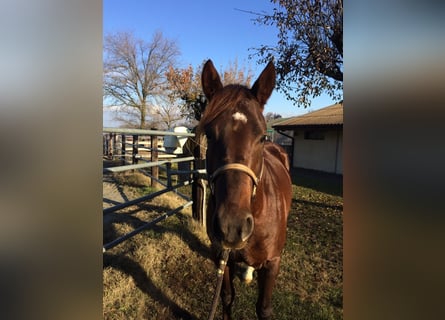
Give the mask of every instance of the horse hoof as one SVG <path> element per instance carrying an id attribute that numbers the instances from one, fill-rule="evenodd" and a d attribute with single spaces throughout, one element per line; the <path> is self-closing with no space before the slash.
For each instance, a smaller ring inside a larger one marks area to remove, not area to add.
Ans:
<path id="1" fill-rule="evenodd" d="M 248 265 L 244 273 L 243 274 L 243 279 L 246 284 L 250 284 L 250 283 L 253 279 L 253 272 L 255 269 L 253 267 L 249 266 Z"/>

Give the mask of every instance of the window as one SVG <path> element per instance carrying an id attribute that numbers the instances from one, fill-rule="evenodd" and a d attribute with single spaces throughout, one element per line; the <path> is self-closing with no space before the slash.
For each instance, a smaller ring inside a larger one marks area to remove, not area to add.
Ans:
<path id="1" fill-rule="evenodd" d="M 323 131 L 317 130 L 308 130 L 304 132 L 304 139 L 307 140 L 323 140 L 325 139 L 325 135 Z"/>

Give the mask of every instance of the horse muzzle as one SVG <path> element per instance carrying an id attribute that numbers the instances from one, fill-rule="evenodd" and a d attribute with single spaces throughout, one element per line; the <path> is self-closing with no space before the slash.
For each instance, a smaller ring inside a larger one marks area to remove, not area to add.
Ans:
<path id="1" fill-rule="evenodd" d="M 246 245 L 248 240 L 252 234 L 254 229 L 254 220 L 252 214 L 249 212 L 242 212 L 234 215 L 219 214 L 215 222 L 215 226 L 216 236 L 219 242 L 221 242 L 222 247 L 226 249 L 242 249 Z"/>

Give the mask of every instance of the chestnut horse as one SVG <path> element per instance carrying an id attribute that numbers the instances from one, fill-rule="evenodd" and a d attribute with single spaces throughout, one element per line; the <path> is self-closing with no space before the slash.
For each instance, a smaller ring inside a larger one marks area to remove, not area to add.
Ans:
<path id="1" fill-rule="evenodd" d="M 223 86 L 218 73 L 209 59 L 204 66 L 202 74 L 202 88 L 209 101 L 199 125 L 199 130 L 206 135 L 208 145 L 206 155 L 206 163 L 211 193 L 208 205 L 206 219 L 207 234 L 210 238 L 217 265 L 220 253 L 224 250 L 230 250 L 229 259 L 225 268 L 221 293 L 224 320 L 231 319 L 231 310 L 235 295 L 233 282 L 236 262 L 243 262 L 258 272 L 258 297 L 256 308 L 258 319 L 270 319 L 272 315 L 272 293 L 279 270 L 281 255 L 286 239 L 286 225 L 292 197 L 292 190 L 287 153 L 279 146 L 266 140 L 266 123 L 262 113 L 266 102 L 270 96 L 275 85 L 275 69 L 272 61 L 267 65 L 251 89 L 241 85 L 231 85 Z"/>

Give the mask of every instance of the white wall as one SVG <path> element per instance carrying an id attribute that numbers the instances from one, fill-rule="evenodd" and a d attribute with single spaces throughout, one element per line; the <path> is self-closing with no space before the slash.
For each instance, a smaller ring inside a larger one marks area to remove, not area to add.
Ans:
<path id="1" fill-rule="evenodd" d="M 333 173 L 342 174 L 342 128 L 336 128 L 334 129 L 318 129 L 317 131 L 324 136 L 324 140 L 317 140 L 305 139 L 305 132 L 312 129 L 295 129 L 294 136 L 293 167 L 295 167 L 323 171 Z"/>

